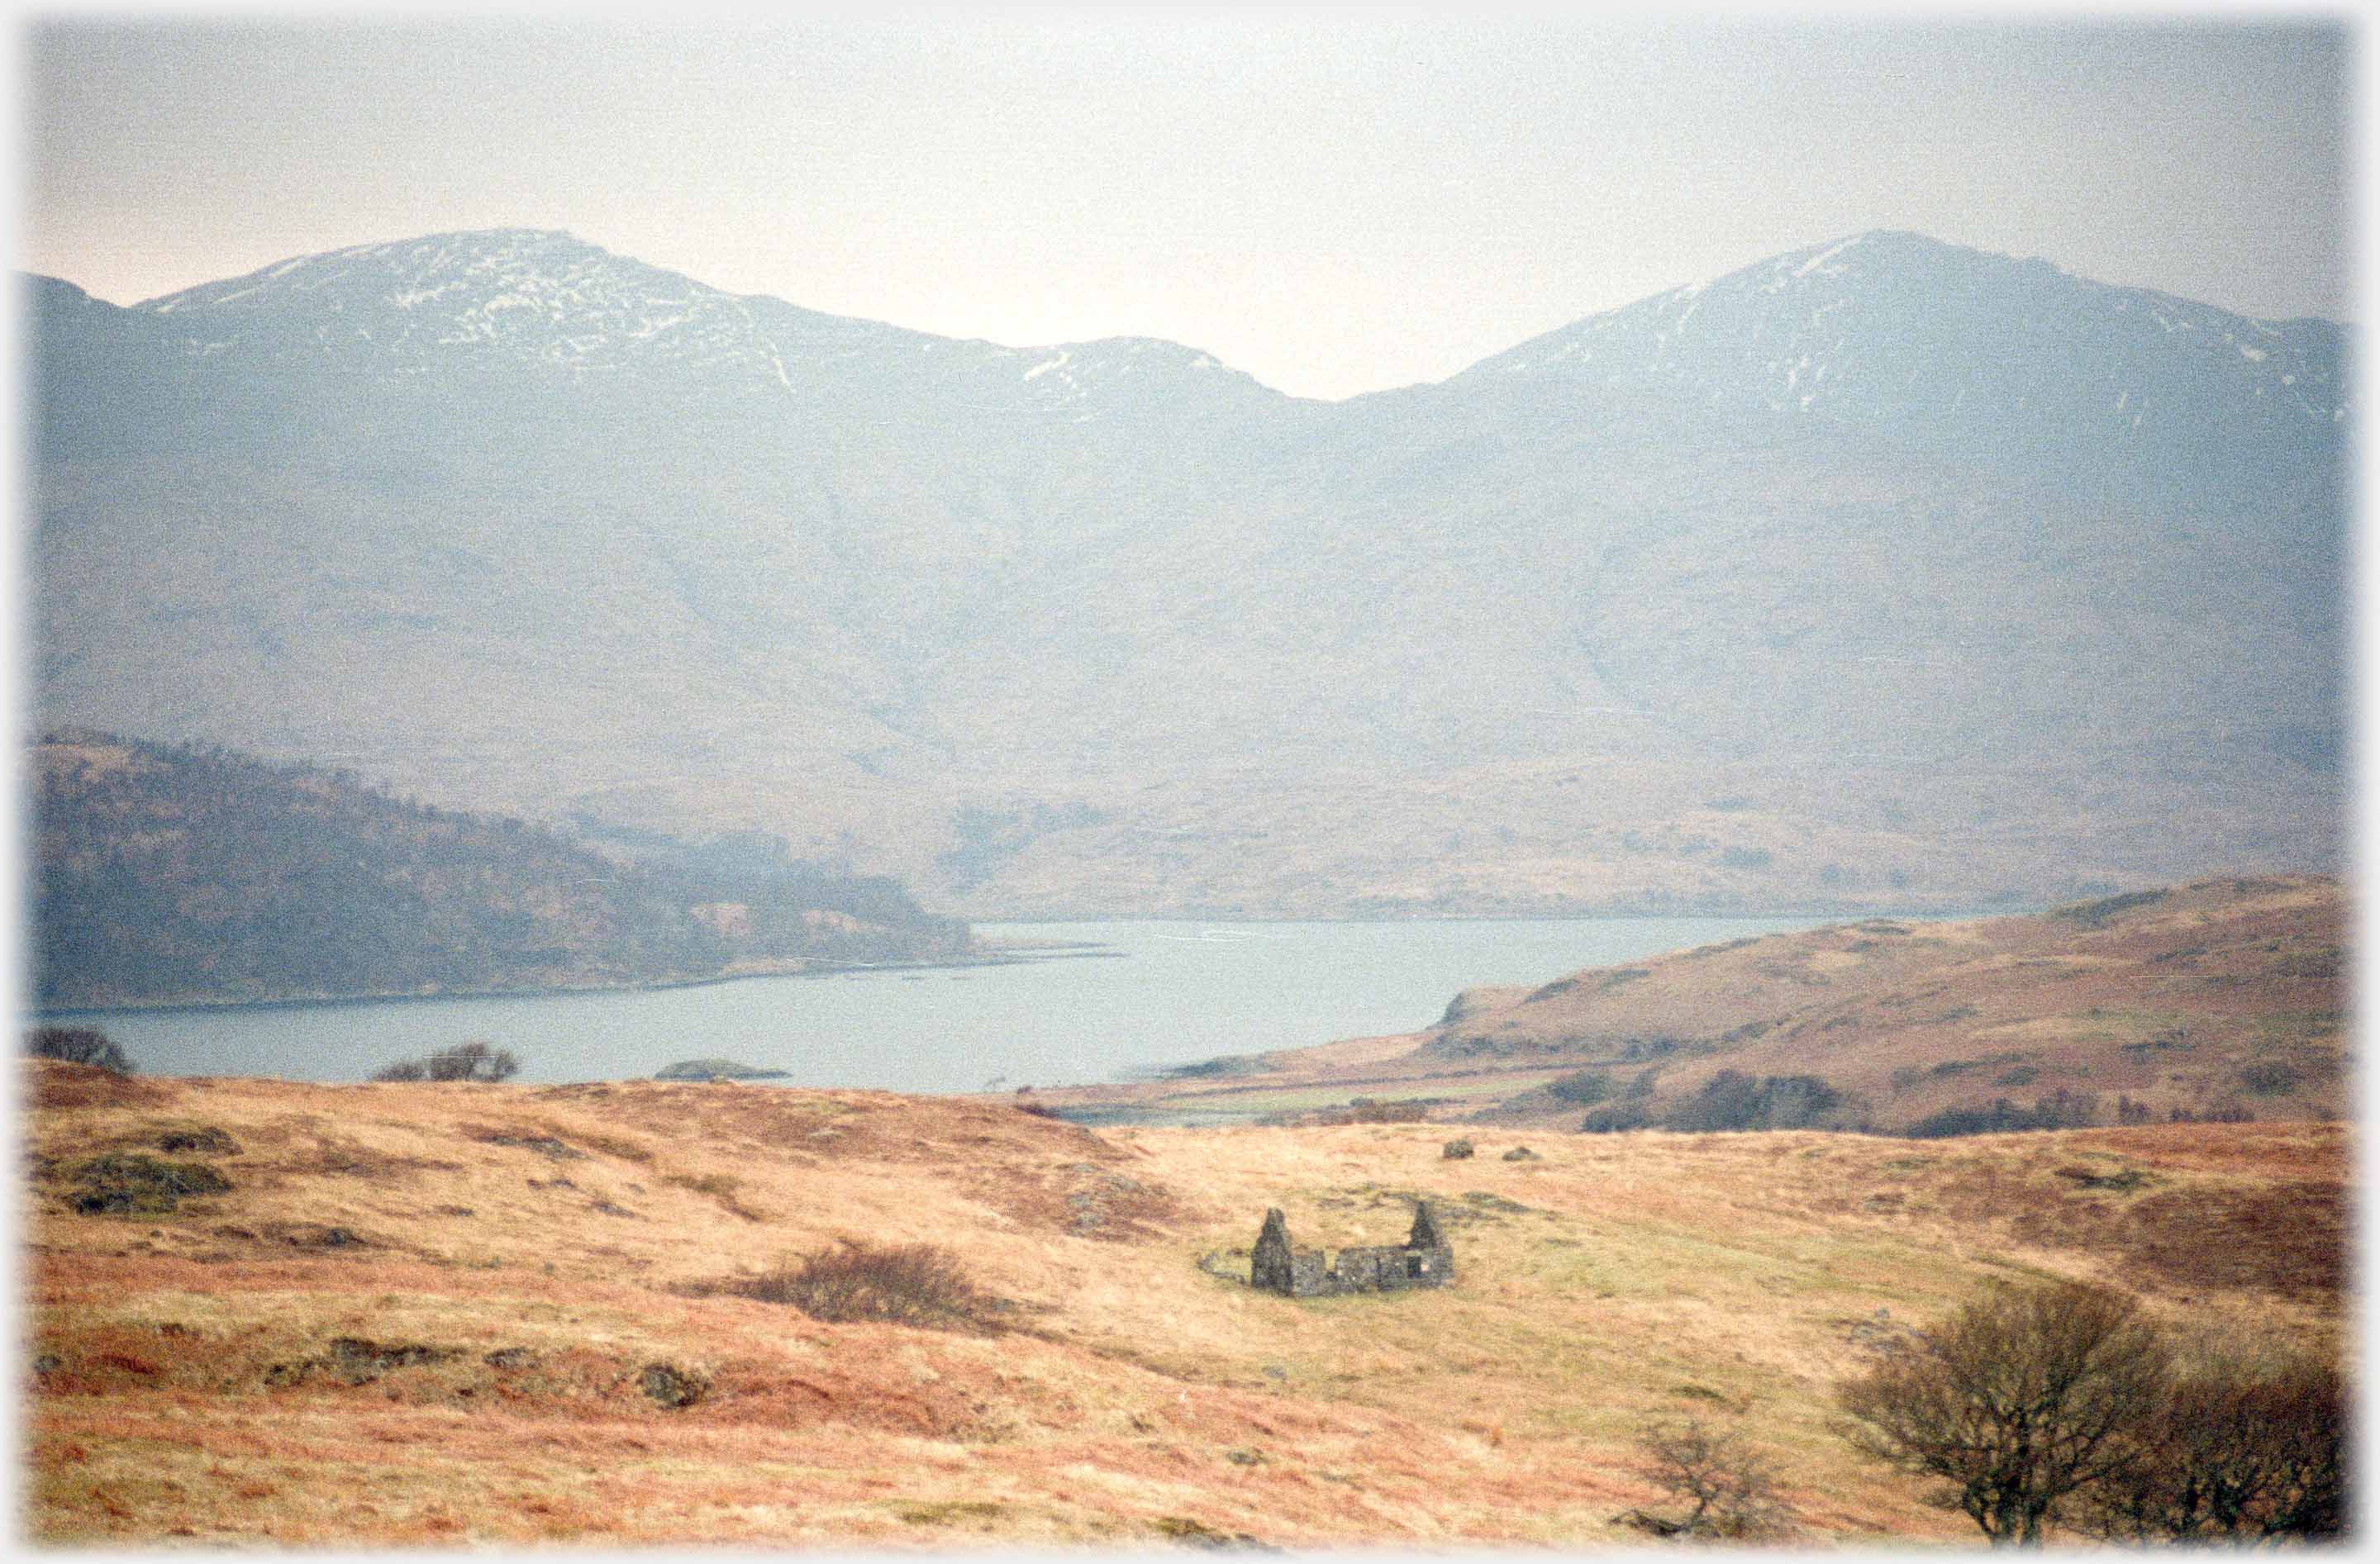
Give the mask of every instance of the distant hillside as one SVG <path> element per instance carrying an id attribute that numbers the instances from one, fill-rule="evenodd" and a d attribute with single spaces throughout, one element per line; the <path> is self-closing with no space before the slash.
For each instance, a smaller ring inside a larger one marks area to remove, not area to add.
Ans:
<path id="1" fill-rule="evenodd" d="M 1360 1097 L 1393 1106 L 1420 1102 L 1430 1119 L 1548 1130 L 1845 1127 L 1925 1134 L 2200 1120 L 2341 1118 L 2348 1112 L 2349 899 L 2337 880 L 2292 876 L 2223 879 L 2120 895 L 2033 915 L 1956 922 L 1876 920 L 1690 949 L 1618 967 L 1584 969 L 1536 987 L 1465 990 L 1428 1031 L 1261 1056 L 1165 1085 L 1043 1093 L 1045 1103 L 1200 1118 L 1343 1111 Z"/>
<path id="2" fill-rule="evenodd" d="M 599 853 L 515 819 L 456 813 L 397 798 L 346 775 L 194 746 L 168 747 L 94 733 L 45 737 L 30 755 L 36 832 L 31 942 L 36 1002 L 56 1008 L 602 986 L 703 977 L 849 961 L 942 959 L 967 953 L 972 940 L 965 925 L 928 915 L 892 880 L 852 878 L 792 859 L 779 842 L 747 837 L 693 846 L 647 834 L 630 852 Z"/>
<path id="3" fill-rule="evenodd" d="M 29 290 L 30 687 L 40 719 L 345 766 L 437 802 L 686 834 L 758 829 L 811 857 L 846 856 L 969 915 L 1549 915 L 1650 912 L 1862 914 L 2040 905 L 2257 867 L 2333 873 L 2344 860 L 2351 334 L 2333 323 L 2266 321 L 1899 232 L 1811 246 L 1574 322 L 1437 382 L 1325 404 L 1280 395 L 1189 346 L 1130 338 L 1025 348 L 936 336 L 722 291 L 559 233 L 498 229 L 352 247 L 118 309 L 55 280 Z"/>

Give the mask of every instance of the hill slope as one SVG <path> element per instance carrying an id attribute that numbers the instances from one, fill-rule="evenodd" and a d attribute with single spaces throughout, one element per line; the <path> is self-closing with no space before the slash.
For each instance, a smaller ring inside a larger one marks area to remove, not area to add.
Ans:
<path id="1" fill-rule="evenodd" d="M 2260 322 L 1907 235 L 1866 235 L 1591 318 L 1435 384 L 1327 405 L 1285 398 L 1187 346 L 1129 339 L 1025 349 L 936 337 L 721 292 L 553 233 L 503 230 L 356 247 L 120 309 L 52 281 L 34 290 L 36 698 L 44 718 L 338 762 L 441 801 L 659 829 L 763 829 L 820 857 L 842 852 L 974 912 L 1369 914 L 1972 906 L 2081 895 L 2240 867 L 2329 868 L 2343 840 L 2346 333 L 2326 322 Z"/>
<path id="2" fill-rule="evenodd" d="M 1994 1277 L 2097 1277 L 2138 1291 L 2154 1313 L 2337 1349 L 2345 1335 L 2346 1131 L 2337 1125 L 2198 1125 L 1999 1137 L 1933 1145 L 1808 1134 L 1539 1138 L 1536 1161 L 1445 1161 L 1428 1127 L 1091 1133 L 1002 1104 L 722 1085 L 310 1086 L 246 1080 L 142 1080 L 43 1061 L 28 1067 L 26 1529 L 43 1544 L 157 1544 L 169 1537 L 284 1545 L 1207 1543 L 1606 1546 L 1642 1538 L 1616 1517 L 1661 1499 L 1636 1470 L 1635 1428 L 1646 1415 L 1700 1414 L 1770 1452 L 1809 1542 L 1972 1541 L 1965 1521 L 1924 1504 L 1919 1485 L 1855 1459 L 1827 1425 L 1828 1385 Z M 843 1238 L 941 1243 L 1005 1307 L 996 1337 L 818 1320 L 698 1287 Z M 1283 1206 L 1298 1241 L 1334 1246 L 1400 1236 L 1417 1195 L 1439 1203 L 1459 1271 L 1443 1291 L 1290 1301 L 1230 1279 L 1268 1205 Z M 84 1210 L 109 1154 L 201 1165 L 225 1185 L 156 1210 Z"/>
<path id="3" fill-rule="evenodd" d="M 2339 882 L 2311 877 L 2268 877 L 2153 889 L 2029 916 L 1936 923 L 1880 919 L 1685 950 L 1621 967 L 1585 969 L 1532 988 L 1466 989 L 1430 1030 L 1228 1061 L 1171 1082 L 1048 1092 L 1044 1099 L 1081 1113 L 1212 1117 L 1345 1111 L 1356 1098 L 1424 1103 L 1432 1120 L 1554 1131 L 1669 1122 L 1698 1128 L 1864 1126 L 1898 1133 L 1953 1130 L 2023 1115 L 2082 1124 L 2219 1118 L 2338 1119 L 2350 1111 L 2349 902 Z M 1796 1081 L 1796 1107 L 1764 1110 L 1755 1085 L 1772 1078 Z"/>
<path id="4" fill-rule="evenodd" d="M 61 1008 L 610 986 L 805 967 L 836 961 L 952 959 L 972 952 L 965 926 L 926 915 L 896 884 L 831 872 L 787 859 L 780 843 L 714 844 L 707 853 L 669 842 L 648 843 L 643 862 L 608 856 L 518 821 L 456 813 L 398 799 L 344 776 L 214 751 L 175 749 L 90 733 L 58 733 L 34 746 L 30 758 L 34 809 L 31 960 L 36 1003 Z"/>

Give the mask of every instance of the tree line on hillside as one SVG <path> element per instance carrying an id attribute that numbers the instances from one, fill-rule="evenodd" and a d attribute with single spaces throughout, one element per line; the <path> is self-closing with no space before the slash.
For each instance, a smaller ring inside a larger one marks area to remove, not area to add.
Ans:
<path id="1" fill-rule="evenodd" d="M 1874 1122 L 1865 1101 L 1815 1074 L 1757 1075 L 1730 1068 L 1719 1070 L 1693 1092 L 1663 1103 L 1655 1095 L 1659 1064 L 1640 1071 L 1625 1085 L 1616 1085 L 1609 1070 L 1590 1067 L 1556 1078 L 1545 1088 L 1555 1099 L 1590 1108 L 1577 1127 L 1584 1132 L 1604 1134 L 1649 1129 L 1688 1133 L 1808 1129 L 1888 1134 L 1916 1139 L 2092 1127 L 2103 1121 L 2099 1094 L 2059 1086 L 2024 1105 L 2003 1095 L 1987 1104 L 1952 1105 L 1893 1130 Z M 2248 1122 L 2253 1112 L 2234 1097 L 2199 1111 L 2176 1107 L 2167 1110 L 2167 1121 Z M 2157 1121 L 2147 1107 L 2120 1093 L 2113 1108 L 2114 1123 L 2132 1126 Z M 2240 1073 L 2249 1089 L 2257 1090 L 2258 1068 L 2252 1064 Z"/>
<path id="2" fill-rule="evenodd" d="M 516 818 L 483 817 L 397 798 L 343 771 L 262 761 L 201 744 L 166 746 L 82 736 L 35 758 L 31 951 L 36 1002 L 48 1007 L 98 1006 L 147 1000 L 464 990 L 703 977 L 746 960 L 799 958 L 823 962 L 950 959 L 972 946 L 965 924 L 929 915 L 892 879 L 847 875 L 794 859 L 785 849 L 714 851 L 665 840 L 631 857 L 608 856 Z M 84 746 L 127 751 L 128 764 L 84 764 Z"/>

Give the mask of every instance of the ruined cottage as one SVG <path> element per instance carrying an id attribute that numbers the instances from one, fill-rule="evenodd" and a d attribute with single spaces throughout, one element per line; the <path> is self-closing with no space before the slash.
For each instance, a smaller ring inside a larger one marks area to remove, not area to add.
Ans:
<path id="1" fill-rule="evenodd" d="M 1282 1211 L 1269 1207 L 1252 1254 L 1250 1285 L 1258 1290 L 1302 1296 L 1442 1286 L 1453 1277 L 1451 1248 L 1440 1234 L 1427 1202 L 1419 1202 L 1411 1233 L 1402 1245 L 1348 1247 L 1340 1251 L 1334 1263 L 1325 1251 L 1294 1249 L 1290 1243 Z"/>

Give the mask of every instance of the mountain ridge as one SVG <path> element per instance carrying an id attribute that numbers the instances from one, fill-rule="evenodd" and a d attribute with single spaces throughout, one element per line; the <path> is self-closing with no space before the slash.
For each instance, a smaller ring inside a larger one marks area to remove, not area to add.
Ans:
<path id="1" fill-rule="evenodd" d="M 439 245 L 425 265 L 430 274 L 442 272 L 457 245 L 482 245 L 490 240 L 536 240 L 536 249 L 566 248 L 578 253 L 578 267 L 586 270 L 586 257 L 601 257 L 619 269 L 652 278 L 665 278 L 672 289 L 687 290 L 701 300 L 735 300 L 775 305 L 817 321 L 886 331 L 911 338 L 969 347 L 1002 347 L 1026 355 L 1117 343 L 1153 343 L 1203 358 L 1215 358 L 1195 347 L 1137 333 L 1098 338 L 1073 338 L 1053 343 L 999 343 L 990 338 L 956 338 L 849 314 L 827 314 L 771 293 L 733 293 L 696 281 L 691 275 L 614 253 L 564 228 L 455 228 L 398 240 L 379 240 L 278 260 L 232 277 L 190 285 L 115 308 L 143 314 L 167 314 L 225 305 L 285 276 L 303 276 L 322 264 L 342 260 L 380 260 L 396 251 L 418 257 L 431 245 Z M 1829 267 L 1825 263 L 1853 250 L 1890 248 L 1942 260 L 1953 256 L 1973 268 L 1974 261 L 2036 272 L 2043 268 L 2058 278 L 2154 304 L 2177 305 L 2192 314 L 2208 314 L 2257 327 L 2260 335 L 2279 335 L 2291 329 L 2313 329 L 2345 334 L 2348 327 L 2322 317 L 2290 317 L 2287 320 L 2254 317 L 2157 290 L 2101 284 L 2041 257 L 2016 257 L 1968 245 L 1957 245 L 1904 228 L 1870 228 L 1786 252 L 1720 276 L 1669 288 L 1581 317 L 1482 358 L 1439 381 L 1419 381 L 1355 395 L 1378 395 L 1389 391 L 1408 391 L 1415 385 L 1443 385 L 1452 379 L 1492 371 L 1516 371 L 1525 366 L 1517 356 L 1563 343 L 1563 339 L 1598 329 L 1616 319 L 1685 301 L 1687 318 L 1704 294 L 1755 273 L 1776 273 L 1794 263 L 1794 277 L 1842 272 L 1842 267 Z M 424 290 L 408 290 L 406 307 L 424 301 Z M 516 281 L 546 281 L 533 273 L 513 273 Z M 1216 366 L 1238 375 L 1245 372 L 1217 361 Z M 465 285 L 460 277 L 444 288 Z M 487 269 L 484 261 L 470 269 Z M 20 273 L 38 280 L 42 273 Z M 287 288 L 301 288 L 306 284 L 290 284 Z M 72 278 L 47 278 L 51 281 L 68 281 Z"/>
<path id="2" fill-rule="evenodd" d="M 822 316 L 848 355 L 767 358 L 766 309 L 706 292 L 719 357 L 637 358 L 669 331 L 578 343 L 565 287 L 474 284 L 486 331 L 442 346 L 454 373 L 363 373 L 379 336 L 322 338 L 468 262 L 435 239 L 334 253 L 412 258 L 335 310 L 269 309 L 277 263 L 148 315 L 35 286 L 36 700 L 48 719 L 347 765 L 420 794 L 542 815 L 625 810 L 625 824 L 773 830 L 823 853 L 849 852 L 971 910 L 1626 909 L 1646 896 L 1718 907 L 2046 900 L 2239 867 L 2321 868 L 2338 853 L 2345 655 L 2346 418 L 2277 414 L 2243 373 L 2296 374 L 2267 336 L 2216 312 L 2168 333 L 2104 285 L 1925 239 L 1856 235 L 1577 322 L 1534 343 L 1622 335 L 1696 300 L 1688 335 L 1740 315 L 1704 370 L 1657 383 L 1491 369 L 1331 404 L 1287 397 L 1193 349 L 1140 338 L 1017 350 Z M 1815 303 L 1775 279 L 1851 300 L 1824 316 L 1880 344 L 1776 406 Z M 2070 321 L 2118 321 L 2165 381 L 2117 355 L 1999 357 L 2013 320 L 2046 342 L 2097 341 Z M 1991 282 L 1959 297 L 1861 282 L 1862 253 L 1902 253 Z M 660 320 L 616 281 L 581 290 L 612 332 Z M 2148 420 L 2110 424 L 2118 401 L 2168 380 Z M 548 230 L 515 245 L 618 260 Z M 247 310 L 263 323 L 218 339 L 207 322 Z M 1914 309 L 1957 327 L 1912 337 Z M 1747 801 L 1705 819 L 1698 797 Z"/>

